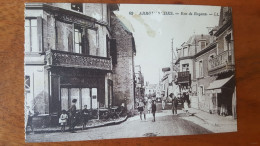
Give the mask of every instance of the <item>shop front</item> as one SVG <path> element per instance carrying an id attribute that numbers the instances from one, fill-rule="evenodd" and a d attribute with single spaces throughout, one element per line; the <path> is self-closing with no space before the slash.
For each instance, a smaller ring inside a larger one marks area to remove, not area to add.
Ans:
<path id="1" fill-rule="evenodd" d="M 211 96 L 212 101 L 212 105 L 210 111 L 213 113 L 224 116 L 233 115 L 235 114 L 232 111 L 233 103 L 232 103 L 234 99 L 232 99 L 235 92 L 235 86 L 234 77 L 233 75 L 231 76 L 223 79 L 219 79 L 212 82 L 207 89 Z"/>

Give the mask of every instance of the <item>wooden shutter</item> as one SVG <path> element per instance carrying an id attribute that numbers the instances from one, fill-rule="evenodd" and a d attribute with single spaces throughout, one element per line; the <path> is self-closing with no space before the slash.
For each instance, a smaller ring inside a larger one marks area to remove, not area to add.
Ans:
<path id="1" fill-rule="evenodd" d="M 41 38 L 43 37 L 42 33 L 43 35 L 42 30 L 43 29 L 42 22 L 42 17 L 37 17 L 37 32 L 38 38 L 39 52 L 43 52 L 43 45 L 42 41 L 43 39 Z"/>

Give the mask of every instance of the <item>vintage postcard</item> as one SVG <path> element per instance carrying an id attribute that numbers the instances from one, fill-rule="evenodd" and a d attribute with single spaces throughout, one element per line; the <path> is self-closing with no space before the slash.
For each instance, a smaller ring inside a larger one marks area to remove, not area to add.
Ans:
<path id="1" fill-rule="evenodd" d="M 146 137 L 206 134 L 229 132 L 237 132 L 235 68 L 232 19 L 232 9 L 228 7 L 187 5 L 133 4 L 74 3 L 25 3 L 25 18 L 24 29 L 25 41 L 24 45 L 25 55 L 24 62 L 25 128 L 26 142 L 82 141 L 87 140 Z"/>

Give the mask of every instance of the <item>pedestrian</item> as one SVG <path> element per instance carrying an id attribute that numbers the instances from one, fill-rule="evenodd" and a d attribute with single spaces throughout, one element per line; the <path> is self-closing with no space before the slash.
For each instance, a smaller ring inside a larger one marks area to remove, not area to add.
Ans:
<path id="1" fill-rule="evenodd" d="M 162 101 L 162 110 L 164 110 L 165 109 L 166 99 L 162 93 L 161 97 Z"/>
<path id="2" fill-rule="evenodd" d="M 170 95 L 170 96 L 172 99 L 172 113 L 175 115 L 177 115 L 177 109 L 178 101 L 176 97 L 172 92 Z"/>
<path id="3" fill-rule="evenodd" d="M 76 125 L 76 105 L 77 99 L 73 99 L 72 102 L 72 104 L 68 111 L 69 111 L 70 115 L 69 117 L 70 119 L 70 131 L 73 133 L 75 133 L 74 129 Z"/>
<path id="4" fill-rule="evenodd" d="M 184 103 L 184 110 L 189 117 L 189 109 L 188 100 L 186 99 Z"/>
<path id="5" fill-rule="evenodd" d="M 30 129 L 31 127 L 32 133 L 34 133 L 33 122 L 33 117 L 34 115 L 32 110 L 28 105 L 27 108 L 27 116 L 28 116 L 27 120 L 26 129 L 29 125 Z"/>
<path id="6" fill-rule="evenodd" d="M 146 120 L 146 115 L 148 112 L 148 102 L 147 101 L 143 101 L 144 105 L 144 110 L 143 113 L 145 122 Z"/>
<path id="7" fill-rule="evenodd" d="M 59 122 L 61 126 L 61 132 L 64 132 L 65 130 L 65 128 L 67 124 L 68 115 L 67 115 L 65 110 L 62 110 L 62 112 L 59 119 Z"/>
<path id="8" fill-rule="evenodd" d="M 154 99 L 152 102 L 152 110 L 153 118 L 153 122 L 155 122 L 155 117 L 156 107 L 156 103 Z"/>
<path id="9" fill-rule="evenodd" d="M 86 129 L 86 125 L 90 117 L 90 112 L 87 108 L 87 105 L 84 105 L 84 110 L 83 108 L 82 112 L 83 124 L 82 129 L 83 131 L 85 127 Z"/>
<path id="10" fill-rule="evenodd" d="M 148 113 L 151 113 L 152 104 L 152 100 L 149 98 L 147 102 L 147 107 Z"/>
<path id="11" fill-rule="evenodd" d="M 139 99 L 138 106 L 138 110 L 140 114 L 140 118 L 142 121 L 142 114 L 144 110 L 144 103 L 140 100 L 142 99 Z"/>

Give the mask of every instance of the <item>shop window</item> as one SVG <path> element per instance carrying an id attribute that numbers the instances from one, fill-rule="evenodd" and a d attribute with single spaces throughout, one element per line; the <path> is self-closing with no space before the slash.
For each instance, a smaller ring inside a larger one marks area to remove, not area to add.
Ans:
<path id="1" fill-rule="evenodd" d="M 72 3 L 71 5 L 71 9 L 79 12 L 83 12 L 83 4 L 81 3 Z"/>

